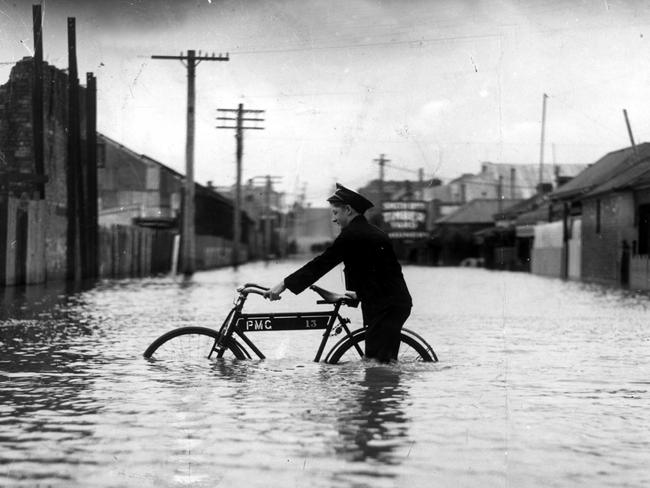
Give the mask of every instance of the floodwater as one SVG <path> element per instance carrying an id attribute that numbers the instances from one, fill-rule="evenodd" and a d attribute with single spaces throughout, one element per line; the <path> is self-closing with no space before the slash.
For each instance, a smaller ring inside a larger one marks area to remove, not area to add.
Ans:
<path id="1" fill-rule="evenodd" d="M 476 487 L 551 487 L 650 487 L 650 331 L 647 296 L 523 274 L 470 269 L 404 267 L 416 305 L 407 325 L 430 341 L 440 359 L 440 363 L 379 366 L 363 362 L 334 365 L 312 363 L 321 331 L 261 332 L 252 337 L 269 358 L 263 361 L 220 360 L 189 367 L 146 361 L 141 354 L 153 339 L 171 328 L 189 325 L 218 326 L 232 303 L 235 286 L 251 280 L 271 286 L 299 264 L 295 262 L 244 265 L 236 272 L 227 269 L 198 273 L 190 280 L 167 278 L 105 282 L 94 288 L 76 291 L 53 287 L 5 290 L 0 316 L 0 486 L 125 487 L 307 487 Z M 247 304 L 248 311 L 319 310 L 314 293 L 307 291 L 296 298 L 288 291 L 280 302 L 269 303 L 254 295 Z M 323 279 L 323 286 L 342 291 L 342 273 L 337 269 Z M 358 324 L 359 310 L 349 310 L 349 317 Z"/>

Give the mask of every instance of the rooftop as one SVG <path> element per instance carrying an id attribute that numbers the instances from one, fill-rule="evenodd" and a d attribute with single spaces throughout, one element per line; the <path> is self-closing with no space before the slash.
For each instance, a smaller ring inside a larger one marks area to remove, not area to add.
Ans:
<path id="1" fill-rule="evenodd" d="M 591 192 L 597 188 L 617 178 L 637 164 L 640 160 L 650 158 L 650 143 L 643 143 L 636 146 L 638 155 L 635 155 L 632 147 L 629 147 L 608 153 L 593 164 L 577 175 L 570 181 L 553 192 L 550 196 L 554 199 L 570 199 L 583 196 Z"/>
<path id="2" fill-rule="evenodd" d="M 505 199 L 501 200 L 495 199 L 475 199 L 464 205 L 454 212 L 435 221 L 436 224 L 471 224 L 494 223 L 494 215 L 521 201 L 519 200 Z"/>

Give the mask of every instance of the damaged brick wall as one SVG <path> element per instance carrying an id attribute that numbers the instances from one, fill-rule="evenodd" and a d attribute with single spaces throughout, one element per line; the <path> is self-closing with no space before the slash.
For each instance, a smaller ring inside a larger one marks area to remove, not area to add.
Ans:
<path id="1" fill-rule="evenodd" d="M 68 76 L 64 71 L 43 62 L 44 171 L 47 178 L 45 185 L 45 216 L 40 231 L 45 242 L 43 260 L 46 267 L 45 273 L 34 275 L 43 276 L 45 280 L 64 279 L 66 274 L 67 192 L 67 166 L 68 140 L 66 128 L 68 112 Z M 33 111 L 32 106 L 33 72 L 34 67 L 32 58 L 25 57 L 12 68 L 8 81 L 0 87 L 0 171 L 6 175 L 0 191 L 6 195 L 34 199 L 37 188 L 36 184 L 28 178 L 35 173 L 33 142 Z M 80 103 L 82 148 L 85 147 L 85 88 L 79 87 Z"/>

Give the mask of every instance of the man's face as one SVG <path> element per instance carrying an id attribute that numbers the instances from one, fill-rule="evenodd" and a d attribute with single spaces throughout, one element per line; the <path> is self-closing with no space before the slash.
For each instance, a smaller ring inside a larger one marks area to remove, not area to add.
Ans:
<path id="1" fill-rule="evenodd" d="M 330 205 L 332 214 L 332 221 L 338 225 L 342 229 L 346 227 L 349 223 L 351 219 L 350 218 L 351 210 L 349 205 L 338 206 L 334 205 Z"/>

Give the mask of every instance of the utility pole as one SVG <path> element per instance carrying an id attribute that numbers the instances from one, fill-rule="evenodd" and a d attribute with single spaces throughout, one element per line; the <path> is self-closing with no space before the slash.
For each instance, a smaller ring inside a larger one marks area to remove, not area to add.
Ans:
<path id="1" fill-rule="evenodd" d="M 43 97 L 43 54 L 42 31 L 42 5 L 33 5 L 33 21 L 34 51 L 33 62 L 34 66 L 33 75 L 32 105 L 33 111 L 33 133 L 34 161 L 35 173 L 41 177 L 45 177 L 44 160 L 44 125 L 43 112 L 44 108 Z M 39 181 L 37 185 L 37 191 L 40 199 L 45 199 L 45 185 L 43 181 Z"/>
<path id="2" fill-rule="evenodd" d="M 541 192 L 542 191 L 543 177 L 544 152 L 545 138 L 546 111 L 546 104 L 548 95 L 544 93 L 543 96 L 542 119 L 541 134 L 540 155 L 539 172 L 538 191 Z"/>
<path id="3" fill-rule="evenodd" d="M 419 190 L 418 194 L 420 200 L 424 200 L 424 170 L 423 168 L 419 168 L 418 173 L 418 184 Z"/>
<path id="4" fill-rule="evenodd" d="M 302 183 L 301 191 L 298 197 L 298 202 L 297 206 L 294 202 L 294 210 L 295 208 L 293 227 L 293 235 L 295 246 L 296 253 L 298 253 L 298 243 L 299 231 L 305 231 L 302 227 L 303 222 L 305 213 L 305 209 L 306 193 L 307 183 Z"/>
<path id="5" fill-rule="evenodd" d="M 385 166 L 386 163 L 391 161 L 386 159 L 384 154 L 382 153 L 378 159 L 372 160 L 379 165 L 379 199 L 378 206 L 380 217 L 380 222 L 383 222 L 383 218 L 382 209 L 385 196 L 384 195 Z"/>
<path id="6" fill-rule="evenodd" d="M 499 174 L 498 180 L 497 193 L 498 193 L 497 198 L 498 196 L 498 212 L 501 213 L 503 209 L 503 176 Z"/>
<path id="7" fill-rule="evenodd" d="M 233 239 L 232 266 L 236 268 L 239 263 L 239 254 L 241 239 L 241 182 L 242 166 L 243 144 L 243 131 L 250 129 L 263 130 L 263 127 L 255 126 L 250 126 L 244 127 L 244 122 L 263 122 L 264 118 L 253 118 L 243 116 L 247 113 L 260 114 L 264 113 L 264 110 L 256 110 L 244 109 L 240 102 L 237 109 L 218 109 L 218 112 L 225 114 L 231 114 L 235 113 L 235 117 L 227 116 L 217 117 L 217 120 L 222 120 L 235 122 L 235 126 L 229 125 L 220 125 L 216 128 L 225 129 L 235 129 L 236 147 L 236 178 L 233 221 L 234 234 Z"/>
<path id="8" fill-rule="evenodd" d="M 271 246 L 271 237 L 272 233 L 271 222 L 271 196 L 273 192 L 272 185 L 273 181 L 278 181 L 282 178 L 279 176 L 266 175 L 264 176 L 257 176 L 252 178 L 251 180 L 263 179 L 264 183 L 263 200 L 264 200 L 263 207 L 262 218 L 264 221 L 264 245 L 263 250 L 264 254 L 264 259 L 267 260 L 270 254 Z"/>
<path id="9" fill-rule="evenodd" d="M 633 152 L 635 156 L 638 155 L 637 147 L 636 147 L 631 127 L 629 121 L 628 115 L 626 109 L 623 109 L 623 112 L 627 128 L 628 133 L 632 148 L 633 148 Z"/>
<path id="10" fill-rule="evenodd" d="M 68 35 L 68 115 L 66 123 L 67 137 L 67 218 L 68 226 L 66 244 L 66 278 L 71 281 L 78 281 L 83 275 L 82 268 L 84 261 L 81 256 L 83 239 L 80 239 L 81 230 L 79 224 L 85 220 L 80 217 L 84 212 L 81 195 L 82 185 L 80 144 L 79 86 L 76 50 L 76 21 L 74 17 L 67 17 Z"/>
<path id="11" fill-rule="evenodd" d="M 229 55 L 202 55 L 200 50 L 197 57 L 195 50 L 188 50 L 186 55 L 181 52 L 179 56 L 151 55 L 152 59 L 178 60 L 186 66 L 187 70 L 188 87 L 186 147 L 186 171 L 181 236 L 181 267 L 184 274 L 189 275 L 193 274 L 195 266 L 195 240 L 194 211 L 194 137 L 195 115 L 195 74 L 196 66 L 202 61 L 229 61 Z"/>
<path id="12" fill-rule="evenodd" d="M 265 260 L 267 260 L 269 256 L 271 248 L 271 193 L 272 189 L 271 176 L 266 174 L 265 193 L 265 236 Z"/>
<path id="13" fill-rule="evenodd" d="M 86 77 L 86 172 L 86 200 L 87 212 L 85 224 L 88 230 L 86 235 L 87 241 L 86 247 L 88 248 L 86 277 L 95 277 L 99 276 L 98 235 L 98 206 L 97 155 L 97 90 L 96 79 L 93 73 L 87 72 Z"/>

